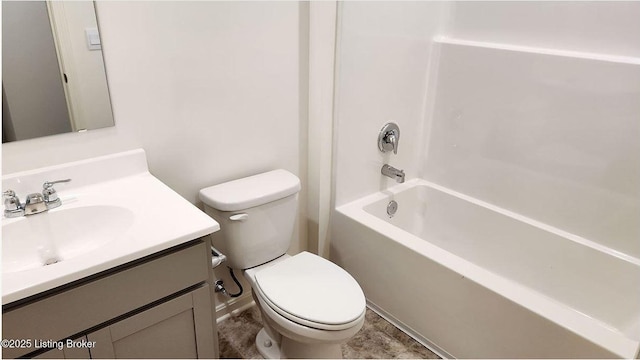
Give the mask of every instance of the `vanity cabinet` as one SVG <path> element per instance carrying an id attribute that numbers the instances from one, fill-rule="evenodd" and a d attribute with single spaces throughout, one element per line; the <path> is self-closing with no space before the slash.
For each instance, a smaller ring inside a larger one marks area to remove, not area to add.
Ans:
<path id="1" fill-rule="evenodd" d="M 60 358 L 69 359 L 89 359 L 91 356 L 90 352 L 88 348 L 70 347 L 63 347 L 59 349 L 57 348 L 50 350 L 33 357 L 39 359 L 62 359 Z M 86 336 L 82 336 L 79 338 L 71 339 L 75 342 L 80 341 L 86 341 Z"/>
<path id="2" fill-rule="evenodd" d="M 3 358 L 27 357 L 44 358 L 216 358 L 218 354 L 216 328 L 213 307 L 212 286 L 213 278 L 209 237 L 205 237 L 132 262 L 48 292 L 3 306 L 3 339 L 31 340 L 19 348 L 3 348 Z M 47 341 L 57 346 L 50 350 L 41 347 Z"/>
<path id="3" fill-rule="evenodd" d="M 96 344 L 95 348 L 91 349 L 91 358 L 155 358 L 197 358 L 199 354 L 198 349 L 207 347 L 210 340 L 206 336 L 211 331 L 211 311 L 206 311 L 210 306 L 210 290 L 207 285 L 194 291 L 171 300 L 119 322 L 91 333 L 87 334 L 87 340 Z"/>

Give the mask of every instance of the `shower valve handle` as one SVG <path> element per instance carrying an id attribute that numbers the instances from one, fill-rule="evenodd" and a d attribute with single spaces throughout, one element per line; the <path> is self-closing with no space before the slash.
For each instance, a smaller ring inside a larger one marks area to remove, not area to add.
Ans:
<path id="1" fill-rule="evenodd" d="M 398 125 L 394 123 L 388 123 L 384 125 L 379 134 L 378 141 L 378 147 L 381 152 L 393 151 L 397 155 L 400 132 Z"/>

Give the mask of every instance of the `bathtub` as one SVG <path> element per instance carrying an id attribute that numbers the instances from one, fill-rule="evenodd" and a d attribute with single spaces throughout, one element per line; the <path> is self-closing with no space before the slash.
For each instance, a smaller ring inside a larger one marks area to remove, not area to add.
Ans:
<path id="1" fill-rule="evenodd" d="M 351 273 L 364 289 L 370 307 L 443 357 L 471 358 L 633 358 L 638 356 L 640 331 L 640 260 L 611 250 L 585 239 L 420 179 L 415 179 L 336 208 L 332 220 L 331 259 Z M 387 213 L 387 205 L 392 199 L 398 203 L 397 213 L 391 218 Z"/>

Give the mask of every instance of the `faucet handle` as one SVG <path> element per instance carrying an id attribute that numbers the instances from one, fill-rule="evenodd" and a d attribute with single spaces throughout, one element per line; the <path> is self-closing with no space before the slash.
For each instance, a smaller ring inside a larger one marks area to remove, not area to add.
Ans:
<path id="1" fill-rule="evenodd" d="M 61 201 L 58 197 L 56 190 L 53 188 L 53 184 L 70 182 L 72 179 L 62 179 L 64 180 L 46 181 L 43 185 L 43 190 L 42 194 L 44 198 L 44 200 L 47 205 L 49 209 L 57 207 L 61 205 Z"/>
<path id="2" fill-rule="evenodd" d="M 395 155 L 396 153 L 397 155 L 397 137 L 393 131 L 391 131 L 387 133 L 387 134 L 384 138 L 385 144 L 383 144 L 383 148 L 384 147 L 386 151 L 393 151 Z"/>
<path id="3" fill-rule="evenodd" d="M 48 189 L 53 188 L 53 185 L 59 183 L 64 183 L 69 182 L 72 180 L 70 179 L 61 179 L 63 180 L 47 181 L 43 184 L 43 189 Z"/>
<path id="4" fill-rule="evenodd" d="M 14 211 L 12 210 L 17 210 L 21 208 L 21 204 L 19 199 L 16 195 L 15 191 L 14 191 L 10 189 L 3 192 L 3 198 L 6 211 L 7 210 Z"/>
<path id="5" fill-rule="evenodd" d="M 22 205 L 19 199 L 14 190 L 7 190 L 3 192 L 4 206 L 5 205 L 4 216 L 8 218 L 18 217 L 24 215 L 24 210 Z"/>

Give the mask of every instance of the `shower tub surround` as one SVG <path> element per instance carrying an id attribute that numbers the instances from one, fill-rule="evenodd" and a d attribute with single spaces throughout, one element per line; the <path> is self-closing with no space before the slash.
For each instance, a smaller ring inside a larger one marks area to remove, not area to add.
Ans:
<path id="1" fill-rule="evenodd" d="M 640 322 L 640 293 L 636 290 L 640 279 L 640 263 L 599 247 L 590 241 L 512 212 L 420 179 L 413 180 L 339 207 L 335 213 L 332 258 L 354 276 L 364 289 L 370 306 L 384 315 L 401 328 L 443 356 L 461 358 L 566 358 L 633 358 L 638 351 Z M 398 212 L 391 218 L 385 211 L 391 199 L 399 203 Z M 377 266 L 371 266 L 374 258 Z"/>
<path id="2" fill-rule="evenodd" d="M 434 34 L 429 43 L 416 42 L 406 51 L 389 52 L 398 58 L 429 46 L 428 59 L 420 56 L 422 66 L 389 67 L 369 55 L 393 36 L 382 36 L 358 13 L 345 11 L 341 52 L 347 66 L 339 66 L 336 121 L 335 207 L 331 221 L 331 259 L 352 274 L 363 288 L 370 306 L 445 358 L 638 358 L 640 339 L 640 222 L 640 101 L 640 62 L 634 37 L 616 37 L 619 46 L 582 46 L 569 32 L 594 28 L 586 15 L 638 13 L 640 7 L 629 5 L 553 5 L 455 2 L 450 21 L 455 25 Z M 568 37 L 538 28 L 509 32 L 489 21 L 517 11 L 536 13 L 539 20 L 554 22 L 549 15 L 562 8 L 572 9 L 556 19 Z M 406 135 L 396 156 L 377 152 L 373 132 L 392 118 Z M 385 19 L 404 31 L 421 22 L 401 5 Z M 397 186 L 379 174 L 381 166 L 387 162 L 406 170 L 408 182 Z M 384 84 L 372 69 L 399 81 L 385 87 L 367 81 L 367 75 Z M 391 218 L 386 211 L 392 199 L 398 203 L 397 213 Z M 401 76 L 411 71 L 414 79 L 425 79 L 421 86 Z M 363 45 L 368 52 L 349 49 L 349 44 Z M 410 88 L 399 96 L 382 92 Z M 403 101 L 411 97 L 423 96 L 423 103 Z M 470 8 L 486 10 L 485 18 Z M 574 23 L 559 21 L 573 15 Z"/>

